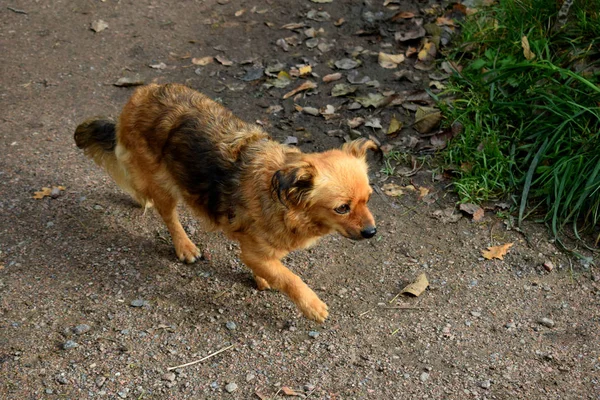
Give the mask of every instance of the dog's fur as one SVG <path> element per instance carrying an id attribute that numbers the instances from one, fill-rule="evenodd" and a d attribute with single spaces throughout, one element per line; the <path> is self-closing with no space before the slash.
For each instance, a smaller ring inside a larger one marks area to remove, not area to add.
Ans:
<path id="1" fill-rule="evenodd" d="M 191 242 L 180 224 L 176 209 L 177 203 L 182 200 L 213 229 L 221 229 L 229 237 L 240 242 L 242 260 L 253 272 L 259 289 L 273 288 L 285 292 L 308 318 L 321 322 L 328 316 L 328 308 L 306 284 L 281 263 L 280 259 L 293 250 L 309 246 L 322 236 L 336 231 L 353 240 L 375 235 L 375 221 L 366 205 L 372 192 L 367 175 L 366 151 L 377 147 L 372 141 L 361 139 L 345 144 L 342 148 L 319 153 L 302 153 L 296 148 L 277 143 L 259 126 L 243 122 L 222 106 L 200 93 L 181 85 L 174 84 L 160 85 L 153 84 L 137 89 L 124 108 L 117 124 L 104 118 L 93 118 L 78 126 L 75 133 L 75 144 L 99 165 L 105 168 L 121 188 L 130 194 L 144 207 L 154 206 L 168 227 L 179 260 L 193 263 L 200 255 L 198 248 Z"/>

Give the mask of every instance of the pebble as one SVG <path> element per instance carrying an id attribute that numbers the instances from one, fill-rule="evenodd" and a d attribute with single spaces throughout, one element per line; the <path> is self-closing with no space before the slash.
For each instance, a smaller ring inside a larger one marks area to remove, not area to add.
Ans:
<path id="1" fill-rule="evenodd" d="M 219 384 L 215 381 L 211 383 L 210 386 L 213 389 L 217 389 L 219 385 L 217 385 Z"/>
<path id="2" fill-rule="evenodd" d="M 250 373 L 248 374 L 247 374 L 245 379 L 247 383 L 248 382 L 249 382 L 255 379 L 255 375 L 251 373 Z"/>
<path id="3" fill-rule="evenodd" d="M 139 299 L 135 299 L 129 304 L 133 307 L 143 307 L 149 305 L 149 302 L 145 300 Z"/>
<path id="4" fill-rule="evenodd" d="M 122 399 L 127 398 L 128 394 L 130 390 L 129 388 L 124 388 L 124 389 L 120 391 L 117 393 L 119 397 L 124 398 Z"/>
<path id="5" fill-rule="evenodd" d="M 63 347 L 64 350 L 74 349 L 73 348 L 79 347 L 79 345 L 77 342 L 70 340 L 69 340 L 65 342 L 62 347 Z"/>
<path id="6" fill-rule="evenodd" d="M 73 333 L 78 334 L 76 335 L 82 334 L 89 331 L 91 328 L 89 325 L 85 324 L 81 324 L 79 325 L 78 325 L 73 328 Z"/>
<path id="7" fill-rule="evenodd" d="M 53 390 L 49 388 L 46 388 L 45 391 L 46 394 L 53 394 Z"/>
<path id="8" fill-rule="evenodd" d="M 56 377 L 56 381 L 60 384 L 64 384 L 63 385 L 68 383 L 68 381 L 63 372 Z"/>
<path id="9" fill-rule="evenodd" d="M 513 322 L 507 322 L 509 323 L 505 324 L 505 328 L 509 329 L 513 329 L 516 328 L 516 324 Z"/>
<path id="10" fill-rule="evenodd" d="M 487 390 L 488 389 L 490 389 L 491 385 L 491 381 L 489 380 L 486 380 L 479 382 L 479 387 L 480 387 Z"/>
<path id="11" fill-rule="evenodd" d="M 427 381 L 429 379 L 430 375 L 428 372 L 423 372 L 420 376 L 420 380 L 423 382 Z"/>
<path id="12" fill-rule="evenodd" d="M 238 385 L 232 381 L 225 386 L 225 390 L 229 393 L 231 393 L 237 390 L 238 389 Z"/>
<path id="13" fill-rule="evenodd" d="M 481 312 L 473 311 L 471 311 L 470 314 L 474 317 L 479 318 L 481 316 Z"/>
<path id="14" fill-rule="evenodd" d="M 51 198 L 55 199 L 59 197 L 61 192 L 59 188 L 57 187 L 53 187 L 55 188 L 52 188 L 50 196 L 51 196 Z"/>
<path id="15" fill-rule="evenodd" d="M 171 382 L 175 381 L 176 377 L 175 373 L 171 372 L 168 372 L 162 375 L 162 379 L 167 381 Z"/>
<path id="16" fill-rule="evenodd" d="M 106 377 L 103 376 L 99 376 L 95 381 L 96 386 L 99 388 L 101 388 L 104 384 L 106 381 Z"/>
<path id="17" fill-rule="evenodd" d="M 551 272 L 554 268 L 554 264 L 550 261 L 545 261 L 543 265 L 544 269 L 548 272 Z"/>
<path id="18" fill-rule="evenodd" d="M 315 387 L 315 385 L 308 383 L 303 386 L 304 391 L 306 392 L 310 392 L 314 391 Z"/>
<path id="19" fill-rule="evenodd" d="M 226 324 L 226 328 L 231 331 L 235 330 L 237 327 L 237 325 L 232 321 L 228 321 Z"/>
<path id="20" fill-rule="evenodd" d="M 549 328 L 553 328 L 555 326 L 555 322 L 551 319 L 547 318 L 543 318 L 539 320 L 538 323 L 544 326 Z"/>
<path id="21" fill-rule="evenodd" d="M 319 336 L 319 332 L 315 331 L 310 331 L 308 334 L 310 337 L 315 339 Z"/>

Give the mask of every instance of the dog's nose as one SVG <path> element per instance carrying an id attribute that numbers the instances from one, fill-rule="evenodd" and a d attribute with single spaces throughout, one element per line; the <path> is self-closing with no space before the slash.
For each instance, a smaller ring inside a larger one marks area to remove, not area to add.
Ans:
<path id="1" fill-rule="evenodd" d="M 377 232 L 376 227 L 372 226 L 374 227 L 368 227 L 362 230 L 361 232 L 361 236 L 364 238 L 372 238 L 376 233 Z"/>

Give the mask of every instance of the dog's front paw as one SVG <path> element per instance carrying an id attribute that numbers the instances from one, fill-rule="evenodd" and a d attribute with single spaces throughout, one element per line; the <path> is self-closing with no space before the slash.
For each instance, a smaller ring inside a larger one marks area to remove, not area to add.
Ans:
<path id="1" fill-rule="evenodd" d="M 300 305 L 300 309 L 306 317 L 319 323 L 323 323 L 328 316 L 328 306 L 315 295 L 313 295 L 313 298 L 308 301 L 304 302 Z"/>
<path id="2" fill-rule="evenodd" d="M 263 278 L 256 275 L 254 277 L 258 290 L 263 291 L 271 288 L 268 282 Z"/>
<path id="3" fill-rule="evenodd" d="M 200 258 L 201 253 L 197 246 L 188 239 L 187 241 L 183 241 L 175 244 L 175 248 L 177 256 L 180 261 L 188 263 L 193 263 Z"/>

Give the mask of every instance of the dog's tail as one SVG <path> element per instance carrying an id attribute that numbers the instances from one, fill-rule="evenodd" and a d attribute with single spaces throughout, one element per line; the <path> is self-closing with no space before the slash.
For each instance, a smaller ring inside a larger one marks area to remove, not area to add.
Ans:
<path id="1" fill-rule="evenodd" d="M 90 119 L 80 124 L 75 131 L 74 137 L 77 147 L 83 150 L 85 155 L 91 159 L 98 165 L 106 170 L 110 176 L 114 179 L 118 186 L 135 198 L 142 206 L 146 208 L 152 205 L 151 202 L 135 190 L 131 182 L 131 178 L 126 166 L 119 159 L 117 155 L 117 148 L 116 125 L 114 121 L 100 117 Z"/>

